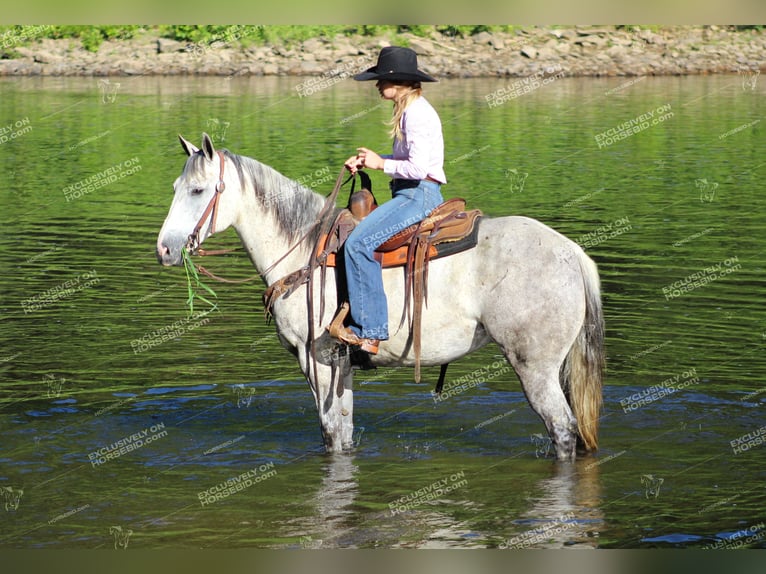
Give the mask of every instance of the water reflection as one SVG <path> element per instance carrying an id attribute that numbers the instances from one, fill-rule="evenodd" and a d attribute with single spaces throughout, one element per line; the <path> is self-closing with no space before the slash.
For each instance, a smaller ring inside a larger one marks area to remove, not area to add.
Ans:
<path id="1" fill-rule="evenodd" d="M 593 463 L 591 458 L 577 460 L 575 464 L 569 464 L 557 462 L 553 464 L 552 475 L 539 481 L 540 494 L 533 499 L 530 507 L 517 522 L 528 527 L 529 529 L 507 540 L 506 547 L 513 548 L 540 547 L 546 548 L 579 547 L 590 547 L 594 548 L 598 546 L 598 531 L 605 520 L 600 505 L 602 498 L 602 487 L 599 475 L 599 466 Z"/>
<path id="2" fill-rule="evenodd" d="M 316 496 L 316 525 L 318 538 L 329 542 L 342 540 L 344 535 L 349 530 L 347 521 L 354 513 L 352 507 L 359 490 L 356 474 L 359 470 L 354 461 L 354 455 L 341 453 L 328 456 L 328 462 L 323 469 L 325 473 Z"/>
<path id="3" fill-rule="evenodd" d="M 358 478 L 361 474 L 354 454 L 337 454 L 328 457 L 322 466 L 323 478 L 313 498 L 313 513 L 300 518 L 298 528 L 293 530 L 292 537 L 299 537 L 301 548 L 395 547 L 412 548 L 495 548 L 506 549 L 583 547 L 597 548 L 604 517 L 600 504 L 603 499 L 599 467 L 590 459 L 579 460 L 574 464 L 552 462 L 544 477 L 533 483 L 534 495 L 526 499 L 528 506 L 519 515 L 509 508 L 508 513 L 518 517 L 507 522 L 513 533 L 498 542 L 497 532 L 484 529 L 487 507 L 473 499 L 449 494 L 399 512 L 390 510 L 369 512 L 361 517 L 358 508 L 371 493 L 360 493 Z M 467 519 L 456 507 L 471 515 Z M 378 490 L 375 502 L 381 503 Z"/>
<path id="4" fill-rule="evenodd" d="M 360 489 L 356 477 L 359 469 L 354 461 L 355 457 L 353 453 L 335 453 L 326 455 L 325 462 L 321 467 L 323 477 L 314 497 L 314 514 L 308 513 L 299 519 L 299 529 L 297 533 L 302 548 L 310 549 L 344 547 L 350 545 L 343 542 L 352 531 L 348 522 L 354 513 L 352 506 Z"/>

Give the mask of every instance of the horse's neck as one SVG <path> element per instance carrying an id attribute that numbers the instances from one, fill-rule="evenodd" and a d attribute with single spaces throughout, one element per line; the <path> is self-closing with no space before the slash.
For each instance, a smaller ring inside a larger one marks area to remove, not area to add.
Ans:
<path id="1" fill-rule="evenodd" d="M 235 228 L 253 264 L 269 285 L 291 272 L 305 265 L 308 261 L 310 245 L 308 241 L 304 240 L 296 248 L 292 249 L 301 238 L 303 234 L 290 241 L 287 235 L 275 224 L 268 215 L 264 217 L 242 217 L 240 223 Z M 248 210 L 251 214 L 255 212 Z"/>
<path id="2" fill-rule="evenodd" d="M 255 267 L 269 285 L 289 273 L 305 265 L 308 261 L 312 241 L 309 235 L 323 204 L 322 196 L 300 185 L 267 166 L 249 158 L 244 159 L 253 162 L 251 167 L 262 172 L 257 182 L 245 177 L 247 187 L 242 195 L 242 203 L 237 221 L 234 226 Z M 301 244 L 290 251 L 299 240 Z"/>

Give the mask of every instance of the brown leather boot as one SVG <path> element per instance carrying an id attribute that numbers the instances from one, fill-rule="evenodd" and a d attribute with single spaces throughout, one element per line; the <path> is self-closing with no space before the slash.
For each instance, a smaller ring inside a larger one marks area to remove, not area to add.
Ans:
<path id="1" fill-rule="evenodd" d="M 360 337 L 348 327 L 344 326 L 344 322 L 349 312 L 349 306 L 346 301 L 341 306 L 335 317 L 327 328 L 327 330 L 331 336 L 348 345 L 358 346 L 363 350 L 371 354 L 377 354 L 380 341 L 376 339 L 369 339 Z"/>

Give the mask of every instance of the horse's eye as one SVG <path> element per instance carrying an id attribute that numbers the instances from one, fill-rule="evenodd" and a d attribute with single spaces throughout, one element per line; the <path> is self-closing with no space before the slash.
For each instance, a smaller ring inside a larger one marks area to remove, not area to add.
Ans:
<path id="1" fill-rule="evenodd" d="M 194 188 L 191 190 L 191 194 L 194 195 L 198 195 L 202 194 L 204 190 L 201 188 Z"/>

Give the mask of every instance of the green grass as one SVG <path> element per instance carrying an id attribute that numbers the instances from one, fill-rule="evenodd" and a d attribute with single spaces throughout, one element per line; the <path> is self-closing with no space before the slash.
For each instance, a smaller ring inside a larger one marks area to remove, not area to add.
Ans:
<path id="1" fill-rule="evenodd" d="M 55 38 L 75 38 L 79 39 L 84 49 L 92 52 L 96 52 L 104 40 L 123 39 L 130 39 L 146 27 L 135 25 L 98 26 L 70 25 L 63 26 L 51 26 L 50 33 L 43 37 Z"/>
<path id="2" fill-rule="evenodd" d="M 184 42 L 210 44 L 217 42 L 238 45 L 259 44 L 294 45 L 311 38 L 333 38 L 338 35 L 345 36 L 388 37 L 393 42 L 402 43 L 404 39 L 397 36 L 407 33 L 420 37 L 438 36 L 467 37 L 485 31 L 509 32 L 515 30 L 514 26 L 458 25 L 249 25 L 153 25 L 149 26 L 131 25 L 97 26 L 77 25 L 57 25 L 53 26 L 0 26 L 0 34 L 9 32 L 15 39 L 13 45 L 27 45 L 42 38 L 60 39 L 65 38 L 77 39 L 86 50 L 96 52 L 105 40 L 129 39 L 145 31 L 153 31 L 163 37 Z M 33 35 L 28 32 L 37 29 Z M 6 46 L 5 51 L 13 47 Z"/>
<path id="3" fill-rule="evenodd" d="M 202 282 L 199 276 L 196 265 L 192 261 L 188 249 L 183 249 L 183 260 L 186 273 L 188 294 L 188 297 L 186 302 L 189 309 L 189 317 L 192 318 L 194 313 L 194 304 L 195 298 L 211 306 L 208 312 L 215 310 L 218 304 L 213 302 L 199 292 L 209 293 L 216 300 L 218 296 L 209 286 Z"/>

